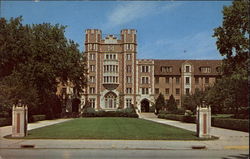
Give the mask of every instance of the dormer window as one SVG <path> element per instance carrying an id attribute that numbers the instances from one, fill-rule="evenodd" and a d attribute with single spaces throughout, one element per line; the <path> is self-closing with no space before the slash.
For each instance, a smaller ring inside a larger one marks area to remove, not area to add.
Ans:
<path id="1" fill-rule="evenodd" d="M 172 66 L 162 66 L 161 68 L 161 72 L 172 72 L 173 68 L 172 70 Z"/>
<path id="2" fill-rule="evenodd" d="M 211 67 L 200 67 L 200 71 L 203 73 L 211 73 Z"/>
<path id="3" fill-rule="evenodd" d="M 185 72 L 190 72 L 190 66 L 185 66 Z"/>
<path id="4" fill-rule="evenodd" d="M 219 74 L 221 71 L 221 67 L 219 65 L 217 68 L 216 66 L 216 70 Z"/>

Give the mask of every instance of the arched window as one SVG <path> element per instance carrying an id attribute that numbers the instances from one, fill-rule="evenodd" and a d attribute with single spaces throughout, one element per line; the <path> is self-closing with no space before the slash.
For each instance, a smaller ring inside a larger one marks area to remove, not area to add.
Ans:
<path id="1" fill-rule="evenodd" d="M 117 106 L 117 98 L 116 94 L 112 92 L 108 92 L 105 96 L 105 108 L 110 108 L 110 109 L 118 107 Z"/>

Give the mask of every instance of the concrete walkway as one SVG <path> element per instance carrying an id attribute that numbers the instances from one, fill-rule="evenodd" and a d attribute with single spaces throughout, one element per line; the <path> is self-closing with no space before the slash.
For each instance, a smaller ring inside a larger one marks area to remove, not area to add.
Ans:
<path id="1" fill-rule="evenodd" d="M 61 139 L 42 139 L 44 140 L 36 139 L 6 139 L 2 137 L 6 135 L 11 134 L 11 126 L 7 126 L 5 127 L 0 127 L 0 150 L 21 148 L 21 145 L 34 145 L 36 149 L 46 149 L 50 148 L 59 149 L 61 148 L 68 149 L 72 148 L 77 149 L 121 149 L 152 150 L 185 150 L 192 149 L 192 146 L 205 146 L 209 149 L 214 149 L 218 150 L 223 149 L 242 149 L 247 151 L 249 149 L 248 144 L 249 137 L 248 133 L 217 128 L 212 128 L 212 134 L 221 138 L 219 140 L 207 141 L 191 141 L 151 140 L 91 140 L 81 139 L 77 140 Z M 149 120 L 160 123 L 167 124 L 186 129 L 193 131 L 195 130 L 195 125 L 193 124 L 182 123 L 177 121 L 165 120 L 156 118 L 153 114 L 141 114 L 141 119 Z M 72 119 L 60 119 L 56 120 L 48 120 L 35 123 L 29 124 L 28 129 L 29 130 L 36 128 L 54 124 L 67 121 Z"/>

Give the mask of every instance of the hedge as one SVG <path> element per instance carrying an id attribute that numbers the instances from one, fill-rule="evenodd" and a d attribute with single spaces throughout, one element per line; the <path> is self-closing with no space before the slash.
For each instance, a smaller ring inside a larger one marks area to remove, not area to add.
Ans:
<path id="1" fill-rule="evenodd" d="M 0 118 L 0 126 L 5 126 L 13 124 L 12 123 L 12 119 L 10 118 Z"/>
<path id="2" fill-rule="evenodd" d="M 46 115 L 32 115 L 32 118 L 33 122 L 42 121 L 40 120 L 45 120 L 46 119 Z"/>
<path id="3" fill-rule="evenodd" d="M 249 132 L 249 120 L 239 119 L 225 118 L 217 117 L 213 117 L 212 116 L 211 121 L 212 126 L 216 127 L 225 128 L 229 129 L 242 131 Z M 187 116 L 183 115 L 167 114 L 160 114 L 159 113 L 158 118 L 166 119 L 175 120 L 183 122 L 192 123 L 196 123 L 196 116 Z"/>

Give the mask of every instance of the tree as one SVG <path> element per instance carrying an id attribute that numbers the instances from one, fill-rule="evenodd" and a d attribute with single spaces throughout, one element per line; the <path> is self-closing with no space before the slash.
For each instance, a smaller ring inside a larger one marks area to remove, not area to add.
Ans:
<path id="1" fill-rule="evenodd" d="M 161 92 L 156 100 L 155 106 L 156 110 L 156 114 L 160 113 L 159 112 L 159 110 L 163 110 L 161 109 L 165 107 L 165 100 L 163 95 L 162 94 Z"/>
<path id="2" fill-rule="evenodd" d="M 49 112 L 58 113 L 58 102 L 55 102 L 55 98 L 57 87 L 59 82 L 65 83 L 69 81 L 73 84 L 78 93 L 82 91 L 86 83 L 86 77 L 85 79 L 86 69 L 85 63 L 82 60 L 83 58 L 77 47 L 79 46 L 71 40 L 67 40 L 64 34 L 66 27 L 58 24 L 52 25 L 48 23 L 28 25 L 22 25 L 22 17 L 12 18 L 8 21 L 3 18 L 0 19 L 0 84 L 4 89 L 5 92 L 10 94 L 7 99 L 0 101 L 0 106 L 11 107 L 12 101 L 14 101 L 18 98 L 22 98 L 22 101 L 27 101 L 26 104 L 30 107 L 35 105 L 37 109 L 33 110 L 33 113 L 45 113 Z M 15 79 L 15 85 L 11 84 L 13 89 L 6 89 L 10 84 L 2 81 L 11 78 Z M 15 92 L 19 92 L 21 94 L 26 92 L 25 89 L 35 92 L 33 98 L 32 93 L 27 94 L 27 96 L 15 96 Z M 37 100 L 30 100 L 36 97 Z M 4 94 L 1 95 L 4 99 Z"/>
<path id="3" fill-rule="evenodd" d="M 183 102 L 182 106 L 187 110 L 192 110 L 190 111 L 194 112 L 196 111 L 196 107 L 201 105 L 204 100 L 205 100 L 205 96 L 207 91 L 196 90 L 194 94 L 189 94 L 184 96 L 183 101 Z M 209 88 L 206 89 L 209 90 Z"/>
<path id="4" fill-rule="evenodd" d="M 177 104 L 173 95 L 171 93 L 171 95 L 167 103 L 167 110 L 169 111 L 173 111 L 177 110 Z"/>

